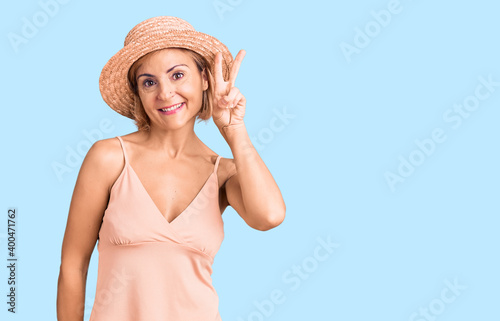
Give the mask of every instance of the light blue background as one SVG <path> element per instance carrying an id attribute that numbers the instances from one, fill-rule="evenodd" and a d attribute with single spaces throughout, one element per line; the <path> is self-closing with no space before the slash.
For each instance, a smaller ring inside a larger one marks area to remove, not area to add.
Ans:
<path id="1" fill-rule="evenodd" d="M 437 320 L 499 320 L 500 289 L 498 247 L 500 156 L 498 152 L 500 87 L 494 86 L 488 96 L 456 129 L 442 115 L 474 94 L 481 77 L 500 81 L 499 6 L 496 1 L 400 1 L 396 12 L 364 48 L 346 58 L 340 43 L 354 44 L 357 28 L 376 27 L 371 11 L 387 10 L 392 1 L 212 1 L 71 1 L 61 6 L 36 35 L 14 49 L 7 36 L 11 33 L 22 35 L 23 18 L 32 19 L 42 8 L 38 1 L 5 2 L 1 11 L 2 58 L 2 139 L 0 249 L 7 265 L 6 225 L 8 208 L 17 207 L 18 309 L 14 317 L 3 303 L 0 315 L 1 320 L 55 320 L 57 287 L 62 242 L 72 193 L 81 163 L 91 144 L 84 133 L 100 131 L 103 139 L 136 131 L 132 121 L 113 112 L 101 98 L 98 86 L 99 73 L 108 59 L 123 46 L 124 37 L 134 25 L 152 16 L 171 15 L 185 19 L 198 30 L 212 35 L 224 42 L 235 56 L 241 48 L 247 51 L 235 84 L 247 98 L 246 125 L 254 143 L 279 186 L 287 206 L 287 219 L 277 228 L 264 232 L 252 229 L 229 207 L 223 215 L 226 236 L 214 264 L 213 282 L 220 298 L 220 311 L 223 321 L 260 320 L 425 320 L 419 308 L 427 308 Z M 441 128 L 446 136 L 411 174 L 391 189 L 384 175 L 389 171 L 398 175 L 399 155 L 407 159 L 418 148 L 415 141 L 429 139 L 435 128 Z M 233 155 L 212 121 L 195 125 L 196 131 L 207 145 L 226 158 Z M 95 292 L 98 254 L 95 248 L 89 269 L 86 296 L 85 321 L 89 318 Z M 271 299 L 271 292 L 282 291 L 283 299 L 267 315 L 254 305 Z M 330 254 L 322 248 L 323 262 L 314 257 L 319 238 L 339 244 Z M 292 272 L 295 266 L 301 266 L 304 278 L 293 284 L 282 277 Z M 7 268 L 0 269 L 2 302 L 7 300 Z M 292 114 L 287 124 L 278 121 L 279 129 L 273 126 L 277 112 Z M 76 150 L 80 143 L 80 156 L 70 165 L 65 161 L 70 149 Z M 70 168 L 59 179 L 52 166 L 57 162 Z M 448 292 L 446 280 L 455 281 L 462 286 L 457 293 Z M 110 121 L 112 129 L 106 133 L 99 130 L 100 121 Z M 224 3 L 232 9 L 218 14 L 215 3 Z"/>

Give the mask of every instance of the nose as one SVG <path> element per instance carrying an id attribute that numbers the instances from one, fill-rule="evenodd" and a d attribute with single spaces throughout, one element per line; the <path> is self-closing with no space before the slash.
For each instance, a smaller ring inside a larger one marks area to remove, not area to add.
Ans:
<path id="1" fill-rule="evenodd" d="M 172 85 L 169 84 L 165 82 L 160 82 L 158 88 L 159 88 L 158 97 L 159 100 L 168 100 L 174 95 L 175 91 Z"/>

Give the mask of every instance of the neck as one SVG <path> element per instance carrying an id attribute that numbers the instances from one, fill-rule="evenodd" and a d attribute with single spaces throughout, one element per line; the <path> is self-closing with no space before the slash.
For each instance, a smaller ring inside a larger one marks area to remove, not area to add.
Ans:
<path id="1" fill-rule="evenodd" d="M 201 142 L 194 131 L 194 122 L 175 129 L 168 129 L 152 125 L 151 126 L 150 131 L 144 133 L 144 144 L 151 150 L 157 151 L 158 153 L 163 154 L 168 158 L 175 159 L 187 154 L 194 154 Z"/>

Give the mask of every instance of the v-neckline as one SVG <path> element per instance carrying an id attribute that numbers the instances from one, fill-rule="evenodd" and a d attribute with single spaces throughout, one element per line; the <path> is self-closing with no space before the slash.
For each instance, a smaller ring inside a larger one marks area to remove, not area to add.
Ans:
<path id="1" fill-rule="evenodd" d="M 168 225 L 172 225 L 175 221 L 187 211 L 198 197 L 212 177 L 213 175 L 217 175 L 215 168 L 212 171 L 212 172 L 206 180 L 202 187 L 201 188 L 193 199 L 183 211 L 175 217 L 172 221 L 168 222 L 167 218 L 165 217 L 151 197 L 140 179 L 135 171 L 131 165 L 127 162 L 126 166 L 131 170 L 145 193 L 152 204 L 156 211 L 163 219 Z"/>

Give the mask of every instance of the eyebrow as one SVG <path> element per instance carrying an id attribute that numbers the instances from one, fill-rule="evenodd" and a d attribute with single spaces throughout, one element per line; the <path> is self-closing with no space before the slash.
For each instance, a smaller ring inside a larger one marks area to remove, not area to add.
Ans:
<path id="1" fill-rule="evenodd" d="M 189 68 L 186 64 L 180 64 L 176 65 L 167 70 L 167 73 L 171 72 L 173 69 L 179 66 L 185 66 Z M 154 77 L 154 75 L 149 74 L 145 73 L 140 75 L 135 79 L 138 79 L 143 76 L 152 77 Z"/>

